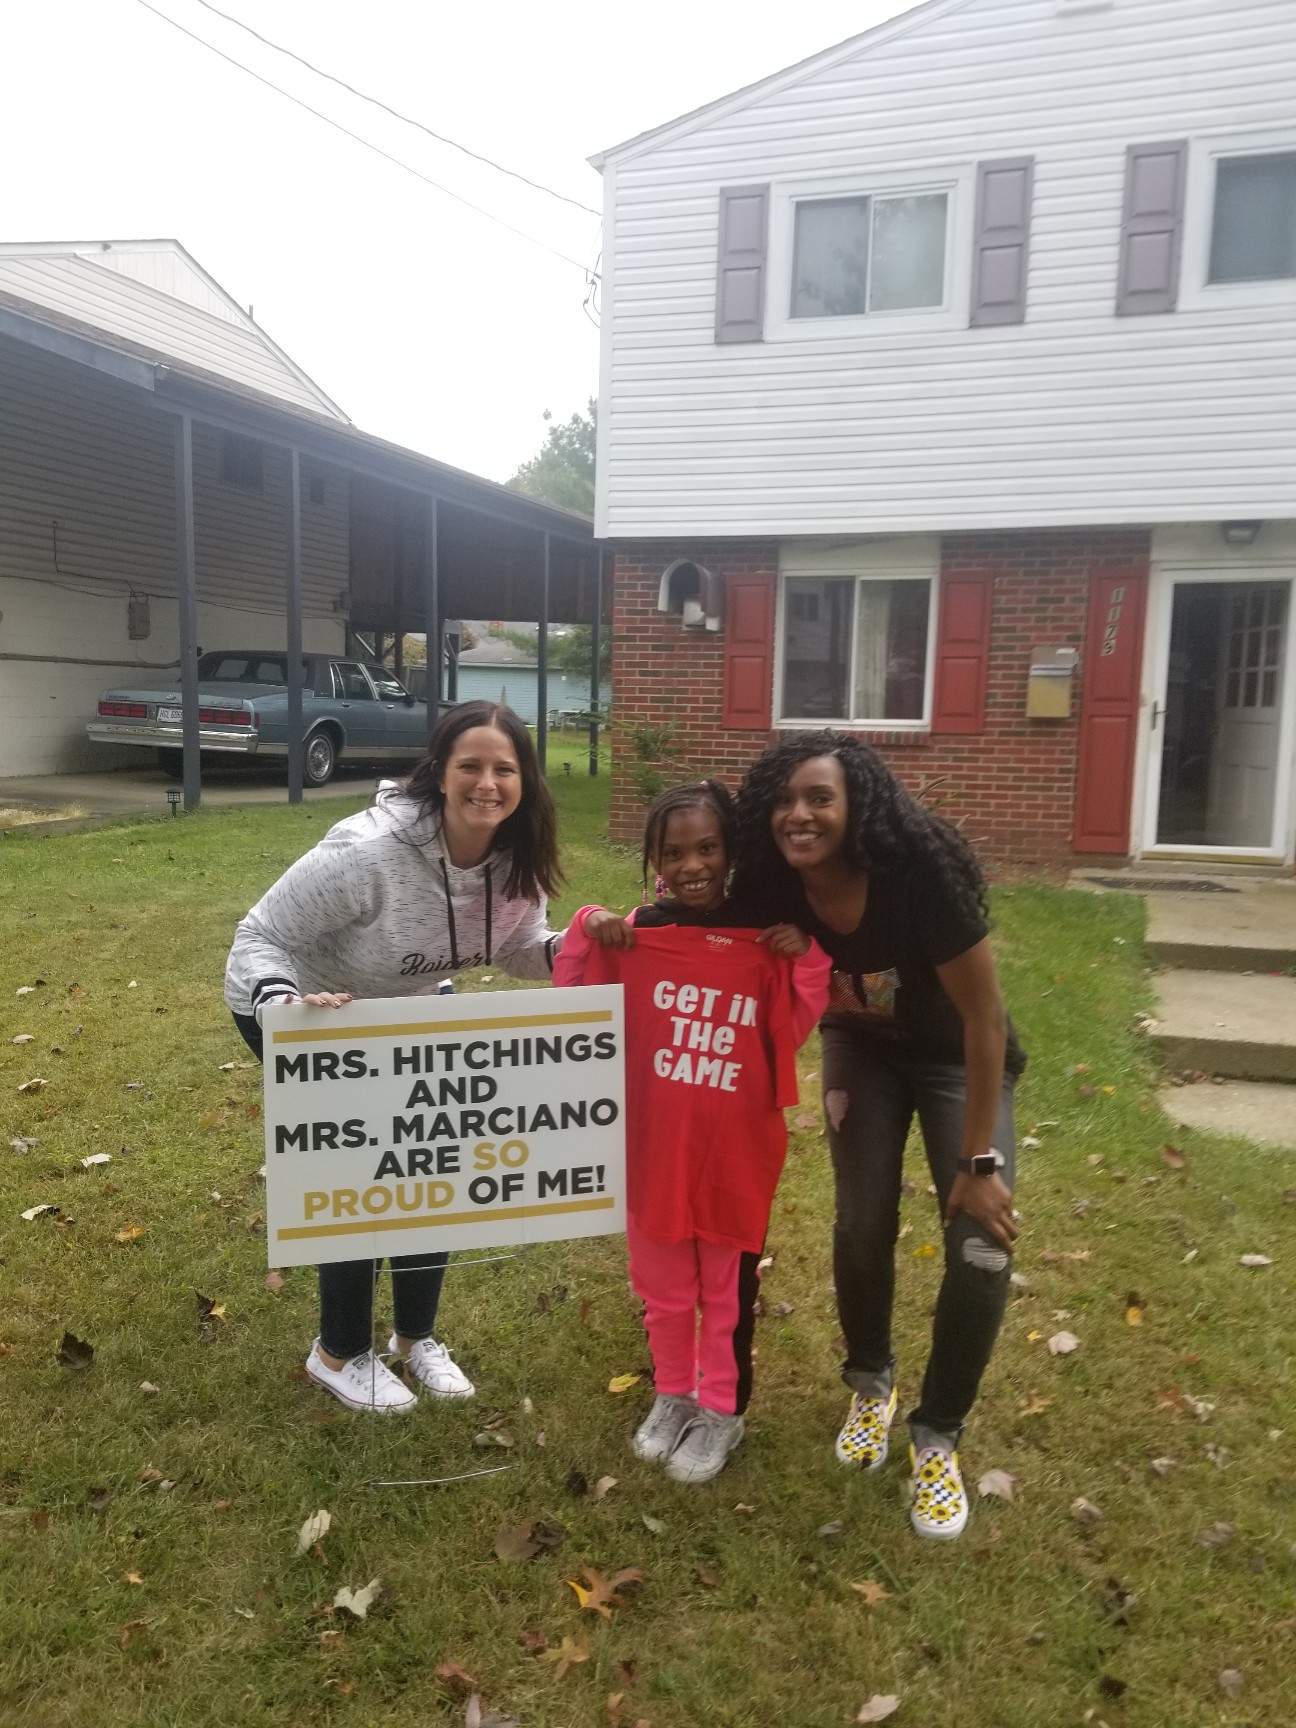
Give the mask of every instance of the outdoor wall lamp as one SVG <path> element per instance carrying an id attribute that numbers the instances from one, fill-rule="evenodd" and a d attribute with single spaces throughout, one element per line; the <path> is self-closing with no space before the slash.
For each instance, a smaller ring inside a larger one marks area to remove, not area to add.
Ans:
<path id="1" fill-rule="evenodd" d="M 1222 538 L 1226 544 L 1232 546 L 1248 546 L 1254 543 L 1258 536 L 1262 523 L 1257 520 L 1231 520 L 1221 523 Z"/>

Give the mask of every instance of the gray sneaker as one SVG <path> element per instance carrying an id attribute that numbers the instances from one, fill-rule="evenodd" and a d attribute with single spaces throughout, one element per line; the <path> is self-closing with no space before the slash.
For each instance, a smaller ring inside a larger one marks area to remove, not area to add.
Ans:
<path id="1" fill-rule="evenodd" d="M 633 1454 L 642 1461 L 663 1461 L 673 1452 L 682 1433 L 699 1413 L 694 1394 L 658 1395 L 649 1413 L 634 1435 L 632 1445 Z"/>
<path id="2" fill-rule="evenodd" d="M 666 1472 L 674 1481 L 695 1483 L 711 1480 L 724 1468 L 730 1454 L 744 1436 L 744 1423 L 741 1415 L 729 1415 L 702 1407 L 692 1422 L 687 1426 L 666 1463 Z"/>

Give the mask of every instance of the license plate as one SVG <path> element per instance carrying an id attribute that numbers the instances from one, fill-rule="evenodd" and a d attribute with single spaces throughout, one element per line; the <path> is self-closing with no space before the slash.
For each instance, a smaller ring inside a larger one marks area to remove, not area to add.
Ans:
<path id="1" fill-rule="evenodd" d="M 158 706 L 156 717 L 159 722 L 172 723 L 182 723 L 182 709 L 178 707 Z"/>

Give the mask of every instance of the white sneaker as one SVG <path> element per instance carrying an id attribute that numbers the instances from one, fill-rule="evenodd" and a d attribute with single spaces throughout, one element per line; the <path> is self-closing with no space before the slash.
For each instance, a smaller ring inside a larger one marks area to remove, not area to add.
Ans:
<path id="1" fill-rule="evenodd" d="M 663 1394 L 657 1396 L 649 1413 L 634 1435 L 632 1445 L 633 1454 L 641 1460 L 654 1462 L 664 1460 L 672 1453 L 684 1430 L 699 1412 L 694 1394 Z"/>
<path id="2" fill-rule="evenodd" d="M 423 1387 L 436 1397 L 447 1398 L 468 1398 L 474 1395 L 475 1387 L 453 1360 L 448 1347 L 429 1338 L 414 1343 L 405 1361 L 407 1372 Z M 388 1343 L 388 1353 L 397 1353 L 397 1339 L 393 1333 Z"/>
<path id="3" fill-rule="evenodd" d="M 413 1408 L 418 1400 L 398 1376 L 394 1374 L 369 1350 L 346 1361 L 340 1369 L 331 1368 L 320 1355 L 320 1340 L 316 1338 L 305 1364 L 307 1375 L 350 1408 L 385 1413 L 405 1412 Z"/>
<path id="4" fill-rule="evenodd" d="M 744 1436 L 743 1416 L 726 1414 L 701 1406 L 665 1463 L 666 1474 L 676 1481 L 693 1483 L 711 1480 L 723 1469 L 731 1452 Z"/>

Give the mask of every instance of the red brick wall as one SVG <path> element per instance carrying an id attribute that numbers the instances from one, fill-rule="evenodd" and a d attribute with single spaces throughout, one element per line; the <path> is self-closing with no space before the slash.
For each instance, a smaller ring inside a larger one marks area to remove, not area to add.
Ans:
<path id="1" fill-rule="evenodd" d="M 1150 540 L 1146 532 L 1098 530 L 955 535 L 942 543 L 943 572 L 991 572 L 995 577 L 985 729 L 978 735 L 952 736 L 861 732 L 914 788 L 938 780 L 942 811 L 959 820 L 985 858 L 1022 865 L 1065 863 L 1071 852 L 1078 738 L 1079 679 L 1069 721 L 1028 720 L 1024 715 L 1029 657 L 1035 645 L 1070 645 L 1083 650 L 1090 577 L 1096 571 L 1147 564 Z M 778 546 L 766 541 L 620 543 L 615 550 L 612 686 L 614 694 L 612 835 L 633 842 L 641 835 L 645 772 L 635 728 L 672 724 L 678 766 L 656 770 L 669 780 L 715 772 L 733 784 L 776 733 L 722 729 L 722 638 L 681 629 L 678 619 L 655 611 L 661 573 L 674 558 L 691 558 L 722 574 L 777 572 Z"/>

